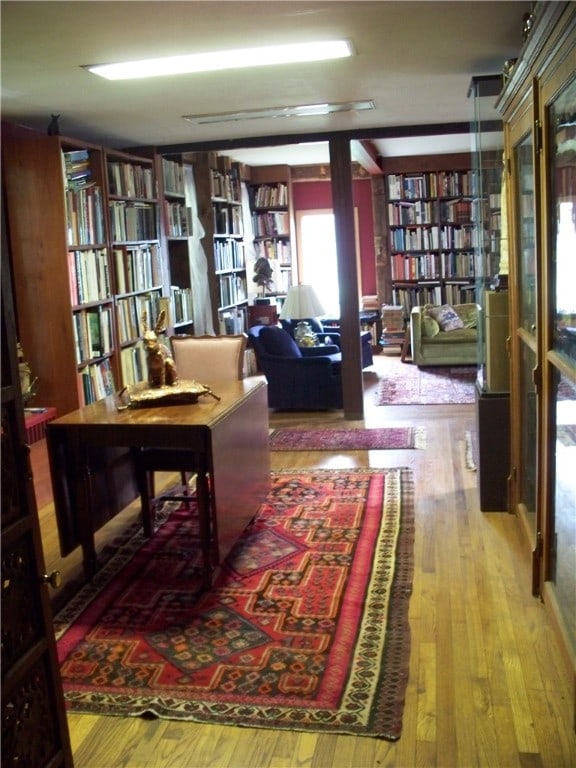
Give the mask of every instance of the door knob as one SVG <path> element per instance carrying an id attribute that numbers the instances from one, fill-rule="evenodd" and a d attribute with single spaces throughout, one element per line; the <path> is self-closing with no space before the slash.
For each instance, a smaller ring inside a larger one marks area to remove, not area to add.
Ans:
<path id="1" fill-rule="evenodd" d="M 56 570 L 49 574 L 43 574 L 40 579 L 41 583 L 47 583 L 55 589 L 60 587 L 62 583 L 62 579 L 60 571 Z"/>

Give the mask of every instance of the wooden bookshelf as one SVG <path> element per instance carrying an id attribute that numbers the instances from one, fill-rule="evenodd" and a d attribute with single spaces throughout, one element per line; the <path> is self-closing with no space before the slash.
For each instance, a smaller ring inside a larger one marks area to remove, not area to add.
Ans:
<path id="1" fill-rule="evenodd" d="M 208 277 L 213 313 L 213 320 L 216 331 L 223 334 L 236 334 L 246 329 L 246 310 L 248 299 L 243 209 L 242 205 L 240 164 L 232 162 L 230 158 L 212 152 L 202 153 L 187 153 L 183 159 L 193 164 L 200 221 L 205 232 L 204 243 L 208 261 Z"/>
<path id="2" fill-rule="evenodd" d="M 144 316 L 149 327 L 154 327 L 161 309 L 166 309 L 164 268 L 160 237 L 159 202 L 157 180 L 153 158 L 138 157 L 123 152 L 104 150 L 107 187 L 107 199 L 111 249 L 114 263 L 116 324 L 118 343 L 119 373 L 118 382 L 125 386 L 144 380 L 147 374 L 145 353 L 141 339 Z"/>
<path id="3" fill-rule="evenodd" d="M 34 376 L 38 378 L 36 404 L 54 406 L 60 415 L 113 391 L 118 380 L 118 369 L 113 289 L 114 281 L 108 238 L 103 152 L 100 147 L 61 136 L 47 136 L 26 128 L 3 123 L 3 172 L 13 265 L 19 336 Z"/>
<path id="4" fill-rule="evenodd" d="M 403 306 L 407 318 L 413 305 L 429 303 L 459 303 L 473 300 L 475 272 L 472 174 L 470 156 L 458 154 L 423 158 L 394 158 L 384 161 L 386 194 L 388 241 L 388 257 L 394 303 Z"/>
<path id="5" fill-rule="evenodd" d="M 158 178 L 162 214 L 161 218 L 163 243 L 167 262 L 170 303 L 170 326 L 175 333 L 194 333 L 193 285 L 190 238 L 193 234 L 193 225 L 190 188 L 194 183 L 191 164 L 185 162 L 179 157 L 163 157 L 157 154 L 155 158 Z"/>
<path id="6" fill-rule="evenodd" d="M 261 257 L 268 258 L 273 274 L 273 283 L 270 289 L 265 292 L 267 296 L 284 297 L 292 284 L 296 282 L 296 262 L 294 250 L 295 230 L 292 197 L 292 179 L 290 167 L 286 165 L 251 167 L 249 194 L 252 224 L 254 239 L 253 259 L 249 264 L 249 298 L 253 301 L 256 296 L 262 293 L 252 279 L 254 262 Z"/>

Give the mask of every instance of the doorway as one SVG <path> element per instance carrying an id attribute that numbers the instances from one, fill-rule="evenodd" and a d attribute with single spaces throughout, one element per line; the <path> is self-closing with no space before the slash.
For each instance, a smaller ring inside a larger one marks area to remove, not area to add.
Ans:
<path id="1" fill-rule="evenodd" d="M 299 282 L 311 285 L 314 289 L 324 308 L 326 317 L 340 318 L 340 302 L 334 214 L 332 209 L 297 210 L 296 217 L 297 257 Z M 355 243 L 358 280 L 358 294 L 360 297 L 361 275 L 361 263 L 358 230 L 358 209 L 354 207 Z"/>

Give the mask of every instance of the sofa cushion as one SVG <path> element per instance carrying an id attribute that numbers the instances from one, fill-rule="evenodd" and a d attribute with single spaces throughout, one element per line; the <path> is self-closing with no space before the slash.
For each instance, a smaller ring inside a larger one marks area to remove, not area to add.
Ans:
<path id="1" fill-rule="evenodd" d="M 441 331 L 451 331 L 464 328 L 464 322 L 452 306 L 448 304 L 446 304 L 436 307 L 430 307 L 428 310 L 428 315 L 435 319 L 437 322 Z"/>
<path id="2" fill-rule="evenodd" d="M 259 335 L 260 340 L 265 352 L 269 354 L 286 358 L 301 358 L 302 354 L 298 346 L 292 337 L 286 331 L 281 328 L 275 326 L 262 328 Z"/>
<path id="3" fill-rule="evenodd" d="M 455 304 L 453 308 L 462 320 L 465 328 L 477 328 L 477 306 L 473 303 L 465 303 L 463 304 Z"/>
<path id="4" fill-rule="evenodd" d="M 440 327 L 437 321 L 430 315 L 426 312 L 423 312 L 421 316 L 421 322 L 422 336 L 425 338 L 432 338 L 436 336 L 440 331 Z"/>

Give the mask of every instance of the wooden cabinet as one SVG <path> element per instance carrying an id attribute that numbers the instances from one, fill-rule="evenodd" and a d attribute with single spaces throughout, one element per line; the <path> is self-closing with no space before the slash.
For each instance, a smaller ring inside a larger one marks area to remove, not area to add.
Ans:
<path id="1" fill-rule="evenodd" d="M 284 297 L 291 286 L 296 283 L 295 232 L 292 198 L 292 185 L 291 170 L 289 166 L 264 166 L 251 168 L 249 193 L 252 229 L 254 240 L 253 259 L 249 266 L 249 293 L 251 301 L 257 296 L 267 296 Z M 259 288 L 253 279 L 255 262 L 260 258 L 267 258 L 272 271 L 271 285 L 265 289 Z"/>
<path id="2" fill-rule="evenodd" d="M 574 611 L 576 572 L 574 568 L 576 488 L 574 482 L 576 418 L 576 258 L 576 156 L 573 149 L 576 141 L 576 7 L 573 2 L 536 3 L 531 31 L 497 105 L 505 120 L 506 162 L 510 169 L 508 234 L 510 246 L 511 342 L 511 464 L 510 487 L 511 510 L 519 515 L 533 559 L 533 593 L 541 595 L 553 618 L 572 680 L 575 672 L 576 622 Z"/>
<path id="3" fill-rule="evenodd" d="M 472 300 L 475 274 L 473 240 L 471 160 L 469 154 L 414 158 L 393 158 L 384 160 L 383 165 L 386 181 L 388 252 L 394 303 L 404 306 L 405 317 L 409 316 L 412 306 L 428 303 L 460 303 Z"/>
<path id="4" fill-rule="evenodd" d="M 5 231 L 6 216 L 2 215 L 2 296 L 1 300 L 2 378 L 2 487 L 1 491 L 2 581 L 2 764 L 13 766 L 33 766 L 37 768 L 72 768 L 73 762 L 57 655 L 49 596 L 49 581 L 57 579 L 57 574 L 46 575 L 28 449 L 25 443 L 23 408 L 18 372 L 15 319 L 12 297 L 12 276 L 9 270 L 9 245 Z"/>

